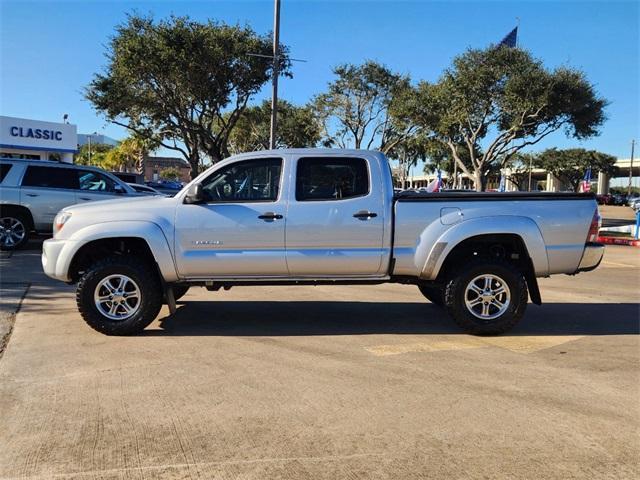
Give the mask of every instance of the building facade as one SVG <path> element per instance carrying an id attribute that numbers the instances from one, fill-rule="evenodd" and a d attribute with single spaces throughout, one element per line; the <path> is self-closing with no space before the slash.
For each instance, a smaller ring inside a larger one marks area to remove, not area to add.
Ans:
<path id="1" fill-rule="evenodd" d="M 145 181 L 155 181 L 162 180 L 162 171 L 169 168 L 175 169 L 179 172 L 179 176 L 178 180 L 185 183 L 190 181 L 190 164 L 183 159 L 176 157 L 145 156 L 144 161 L 144 177 Z"/>
<path id="2" fill-rule="evenodd" d="M 0 116 L 0 156 L 7 158 L 20 158 L 36 160 L 55 160 L 73 164 L 73 156 L 77 151 L 78 146 L 77 129 L 75 125 L 64 123 L 58 123 L 4 116 Z"/>
<path id="3" fill-rule="evenodd" d="M 95 134 L 78 134 L 78 147 L 91 143 L 92 144 L 104 144 L 109 145 L 115 147 L 119 145 L 119 141 L 105 135 L 101 134 L 93 133 Z"/>

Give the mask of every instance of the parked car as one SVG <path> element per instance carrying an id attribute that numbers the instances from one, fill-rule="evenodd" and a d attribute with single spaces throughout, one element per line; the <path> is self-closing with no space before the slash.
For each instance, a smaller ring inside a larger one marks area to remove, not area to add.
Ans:
<path id="1" fill-rule="evenodd" d="M 54 217 L 63 208 L 70 205 L 109 199 L 136 194 L 132 188 L 114 176 L 98 168 L 49 161 L 12 159 L 0 158 L 0 250 L 12 250 L 20 247 L 26 243 L 32 231 L 51 234 Z"/>
<path id="2" fill-rule="evenodd" d="M 118 178 L 124 182 L 131 184 L 144 184 L 144 175 L 139 173 L 129 172 L 121 172 L 111 171 L 110 173 Z"/>
<path id="3" fill-rule="evenodd" d="M 162 193 L 167 195 L 172 196 L 179 192 L 183 187 L 182 183 L 171 181 L 148 181 L 144 184 Z"/>
<path id="4" fill-rule="evenodd" d="M 166 195 L 150 186 L 144 184 L 134 183 L 128 183 L 129 186 L 134 190 L 139 193 L 149 195 Z"/>
<path id="5" fill-rule="evenodd" d="M 502 193 L 394 193 L 387 159 L 380 152 L 357 150 L 292 149 L 257 152 L 231 157 L 205 171 L 174 197 L 149 197 L 64 208 L 55 219 L 55 237 L 43 243 L 42 265 L 47 276 L 77 285 L 77 306 L 86 323 L 96 330 L 112 336 L 138 333 L 154 320 L 164 302 L 175 312 L 175 301 L 194 285 L 214 290 L 238 285 L 373 284 L 392 282 L 416 285 L 427 299 L 443 307 L 464 330 L 476 334 L 499 334 L 511 328 L 523 317 L 528 301 L 542 303 L 536 278 L 557 274 L 574 274 L 598 267 L 605 248 L 596 242 L 600 221 L 593 194 L 508 192 Z"/>
<path id="6" fill-rule="evenodd" d="M 603 205 L 609 205 L 614 204 L 614 199 L 613 195 L 609 194 L 599 194 L 595 196 L 598 203 L 598 204 Z"/>

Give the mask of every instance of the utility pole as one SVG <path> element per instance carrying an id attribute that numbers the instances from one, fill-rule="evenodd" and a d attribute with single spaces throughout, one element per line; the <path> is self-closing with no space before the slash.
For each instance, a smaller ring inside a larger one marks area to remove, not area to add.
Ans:
<path id="1" fill-rule="evenodd" d="M 273 42 L 273 61 L 272 84 L 272 108 L 271 115 L 270 138 L 270 149 L 276 149 L 277 118 L 278 87 L 279 65 L 279 39 L 280 17 L 280 0 L 274 0 L 274 19 Z"/>
<path id="2" fill-rule="evenodd" d="M 631 195 L 632 184 L 633 172 L 634 149 L 635 144 L 635 140 L 633 139 L 632 139 L 631 143 L 631 147 L 630 168 L 629 174 L 628 191 L 628 197 L 632 196 Z"/>
<path id="3" fill-rule="evenodd" d="M 528 189 L 529 193 L 531 191 L 532 175 L 532 153 L 530 157 L 529 155 L 529 162 Z"/>
<path id="4" fill-rule="evenodd" d="M 92 152 L 91 149 L 91 134 L 90 134 L 86 137 L 88 137 L 88 147 L 89 161 L 89 165 L 91 165 Z"/>

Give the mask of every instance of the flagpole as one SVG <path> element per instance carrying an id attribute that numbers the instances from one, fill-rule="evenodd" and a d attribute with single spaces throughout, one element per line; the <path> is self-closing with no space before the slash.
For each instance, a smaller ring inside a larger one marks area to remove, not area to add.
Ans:
<path id="1" fill-rule="evenodd" d="M 629 176 L 628 189 L 628 197 L 631 197 L 632 181 L 633 176 L 632 171 L 633 167 L 634 153 L 635 139 L 632 139 L 631 143 L 631 147 L 630 168 Z"/>

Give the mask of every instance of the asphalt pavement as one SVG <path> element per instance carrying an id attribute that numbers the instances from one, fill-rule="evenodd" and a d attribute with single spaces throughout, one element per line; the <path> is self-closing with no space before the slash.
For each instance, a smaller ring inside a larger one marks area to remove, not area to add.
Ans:
<path id="1" fill-rule="evenodd" d="M 40 271 L 38 250 L 28 250 L 0 259 L 1 283 L 26 291 L 8 346 L 0 362 L 0 479 L 257 479 L 346 478 L 350 479 L 639 478 L 640 440 L 640 249 L 609 246 L 600 269 L 573 277 L 561 276 L 540 280 L 544 306 L 530 305 L 524 320 L 508 336 L 481 338 L 463 334 L 440 309 L 427 302 L 415 287 L 398 285 L 321 287 L 239 287 L 217 293 L 194 287 L 184 298 L 173 317 L 164 308 L 158 320 L 138 337 L 106 337 L 86 327 L 76 310 L 73 287 L 46 279 Z"/>

